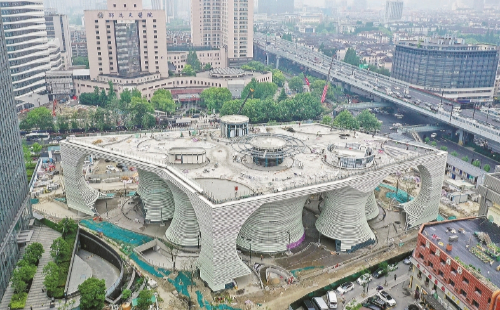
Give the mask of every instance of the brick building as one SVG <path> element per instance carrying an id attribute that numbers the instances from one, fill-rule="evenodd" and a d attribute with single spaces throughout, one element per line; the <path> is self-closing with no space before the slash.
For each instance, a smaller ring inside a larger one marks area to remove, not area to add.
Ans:
<path id="1" fill-rule="evenodd" d="M 500 256 L 500 228 L 495 224 L 482 217 L 424 224 L 419 231 L 417 245 L 412 256 L 412 265 L 410 277 L 410 287 L 416 296 L 436 310 L 454 309 L 459 310 L 487 310 L 492 302 L 493 293 L 499 290 L 500 282 L 500 271 L 498 271 Z"/>

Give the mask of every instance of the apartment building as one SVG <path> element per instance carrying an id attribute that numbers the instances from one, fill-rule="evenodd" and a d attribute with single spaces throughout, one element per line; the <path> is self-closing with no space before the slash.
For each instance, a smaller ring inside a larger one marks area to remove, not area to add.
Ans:
<path id="1" fill-rule="evenodd" d="M 53 12 L 47 11 L 45 13 L 45 19 L 47 34 L 48 39 L 55 39 L 57 38 L 60 44 L 60 51 L 64 69 L 69 69 L 72 63 L 72 53 L 70 32 L 69 27 L 69 23 L 67 15 L 59 14 Z"/>

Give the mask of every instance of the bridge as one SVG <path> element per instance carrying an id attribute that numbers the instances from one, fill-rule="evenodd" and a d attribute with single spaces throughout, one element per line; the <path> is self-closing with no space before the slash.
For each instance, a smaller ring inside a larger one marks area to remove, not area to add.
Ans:
<path id="1" fill-rule="evenodd" d="M 331 82 L 341 83 L 347 88 L 354 88 L 359 92 L 364 93 L 368 96 L 381 101 L 389 102 L 429 117 L 437 121 L 457 128 L 460 139 L 462 139 L 464 131 L 490 140 L 490 144 L 494 150 L 500 150 L 500 130 L 483 124 L 486 122 L 480 123 L 473 119 L 464 117 L 452 112 L 453 103 L 432 93 L 417 89 L 405 82 L 375 73 L 368 70 L 363 70 L 351 65 L 334 59 L 331 74 Z M 270 41 L 266 35 L 259 33 L 254 33 L 254 45 L 266 53 L 268 63 L 269 65 L 269 54 L 274 54 L 276 58 L 276 64 L 278 68 L 280 58 L 286 59 L 326 77 L 333 59 L 320 52 L 308 47 L 274 37 Z M 389 93 L 387 89 L 395 92 L 399 89 L 414 98 L 422 101 L 422 105 L 417 105 Z M 484 116 L 477 112 L 475 117 L 481 121 Z M 435 109 L 433 110 L 423 104 L 428 103 Z M 449 104 L 449 108 L 440 103 Z"/>
<path id="2" fill-rule="evenodd" d="M 424 132 L 437 131 L 443 129 L 443 127 L 438 125 L 416 125 L 412 126 L 405 126 L 398 128 L 398 130 L 397 131 L 402 133 L 413 132 Z"/>

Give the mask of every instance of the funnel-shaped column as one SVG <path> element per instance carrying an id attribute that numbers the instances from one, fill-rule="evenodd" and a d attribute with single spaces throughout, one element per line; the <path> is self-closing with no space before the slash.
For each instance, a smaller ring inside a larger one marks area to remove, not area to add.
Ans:
<path id="1" fill-rule="evenodd" d="M 245 222 L 241 229 L 237 239 L 237 245 L 248 250 L 250 249 L 250 243 L 253 252 L 268 253 L 283 252 L 300 244 L 304 238 L 304 228 L 302 222 L 302 211 L 308 196 L 304 196 L 295 199 L 291 199 L 264 204 L 251 215 Z"/>
<path id="2" fill-rule="evenodd" d="M 159 222 L 167 220 L 173 217 L 175 207 L 172 193 L 166 182 L 154 173 L 139 169 L 138 168 L 139 179 L 138 194 L 140 195 L 145 213 L 145 219 L 154 222 Z"/>
<path id="3" fill-rule="evenodd" d="M 175 204 L 175 208 L 172 221 L 164 236 L 172 243 L 182 246 L 198 246 L 199 231 L 199 227 L 196 215 L 188 195 L 172 183 L 168 182 L 169 187 L 172 193 Z"/>
<path id="4" fill-rule="evenodd" d="M 374 192 L 371 192 L 368 197 L 368 199 L 366 204 L 365 211 L 366 219 L 369 221 L 375 218 L 379 215 L 379 209 L 376 200 Z"/>
<path id="5" fill-rule="evenodd" d="M 316 222 L 316 227 L 321 234 L 331 239 L 335 239 L 340 246 L 340 251 L 352 251 L 375 241 L 375 236 L 371 230 L 367 222 L 365 212 L 365 208 L 369 196 L 371 192 L 367 193 L 361 192 L 351 187 L 344 187 L 344 188 L 332 191 L 326 193 L 325 197 L 323 210 Z"/>

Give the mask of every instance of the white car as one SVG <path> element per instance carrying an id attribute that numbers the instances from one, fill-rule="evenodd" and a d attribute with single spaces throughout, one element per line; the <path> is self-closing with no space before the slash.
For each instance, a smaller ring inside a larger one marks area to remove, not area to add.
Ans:
<path id="1" fill-rule="evenodd" d="M 359 285 L 362 285 L 371 281 L 372 281 L 372 277 L 369 273 L 365 274 L 359 277 L 356 281 Z"/>
<path id="2" fill-rule="evenodd" d="M 396 301 L 385 291 L 381 290 L 378 294 L 379 297 L 384 301 L 391 307 L 396 305 Z"/>
<path id="3" fill-rule="evenodd" d="M 341 294 L 342 295 L 354 289 L 354 284 L 351 282 L 346 282 L 337 288 L 337 292 Z"/>
<path id="4" fill-rule="evenodd" d="M 437 134 L 435 133 L 433 133 L 429 136 L 432 138 L 436 138 Z"/>
<path id="5" fill-rule="evenodd" d="M 109 170 L 114 170 L 115 167 L 111 165 L 107 165 L 106 168 Z"/>

